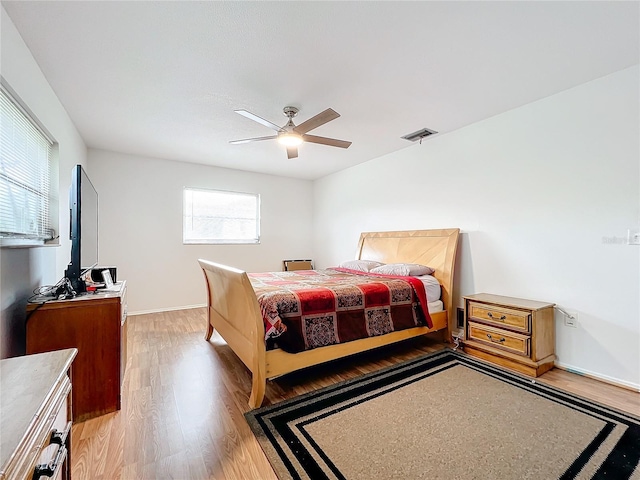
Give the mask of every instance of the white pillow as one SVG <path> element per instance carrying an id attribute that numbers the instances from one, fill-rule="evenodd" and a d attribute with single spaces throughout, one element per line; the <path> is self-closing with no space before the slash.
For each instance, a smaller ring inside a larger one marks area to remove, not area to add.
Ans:
<path id="1" fill-rule="evenodd" d="M 343 268 L 365 272 L 369 272 L 372 268 L 383 266 L 384 264 L 380 262 L 375 261 L 363 260 L 353 260 L 349 261 L 342 262 L 338 267 Z"/>
<path id="2" fill-rule="evenodd" d="M 432 268 L 424 265 L 407 263 L 395 263 L 393 264 L 388 264 L 371 269 L 370 272 L 374 273 L 390 275 L 407 276 L 413 276 L 430 275 L 436 271 Z"/>

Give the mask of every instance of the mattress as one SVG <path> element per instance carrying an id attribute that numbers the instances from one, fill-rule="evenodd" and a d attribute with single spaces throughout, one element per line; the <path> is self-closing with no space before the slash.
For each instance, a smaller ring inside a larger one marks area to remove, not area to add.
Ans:
<path id="1" fill-rule="evenodd" d="M 436 300 L 435 302 L 431 302 L 427 303 L 427 308 L 429 309 L 429 313 L 435 313 L 442 312 L 444 309 L 444 303 L 442 303 L 442 300 Z"/>
<path id="2" fill-rule="evenodd" d="M 434 276 L 430 275 L 422 275 L 424 276 L 415 277 L 421 280 L 425 287 L 426 294 L 429 304 L 438 300 L 440 300 L 441 294 L 441 287 L 438 280 Z"/>
<path id="3" fill-rule="evenodd" d="M 428 302 L 428 310 L 430 314 L 436 313 L 440 312 L 444 310 L 444 306 L 442 300 L 438 300 L 434 302 Z"/>

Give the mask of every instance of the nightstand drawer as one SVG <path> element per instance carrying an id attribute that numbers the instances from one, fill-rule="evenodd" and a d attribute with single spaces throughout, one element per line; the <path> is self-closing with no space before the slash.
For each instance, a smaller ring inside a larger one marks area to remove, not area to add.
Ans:
<path id="1" fill-rule="evenodd" d="M 511 309 L 473 302 L 468 302 L 469 311 L 468 318 L 492 325 L 511 329 L 526 333 L 531 333 L 531 316 L 530 312 Z"/>
<path id="2" fill-rule="evenodd" d="M 530 337 L 528 336 L 495 328 L 470 321 L 468 324 L 468 340 L 476 341 L 484 344 L 520 355 L 529 356 L 530 352 Z"/>

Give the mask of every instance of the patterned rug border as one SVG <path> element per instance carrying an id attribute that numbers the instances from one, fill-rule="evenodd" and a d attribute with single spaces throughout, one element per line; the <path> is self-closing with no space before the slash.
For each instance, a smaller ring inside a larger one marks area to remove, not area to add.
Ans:
<path id="1" fill-rule="evenodd" d="M 264 407 L 247 412 L 245 418 L 279 478 L 300 478 L 286 455 L 271 439 L 264 418 L 292 411 L 341 393 L 345 394 L 351 390 L 368 385 L 388 377 L 402 375 L 402 371 L 409 371 L 422 364 L 429 368 L 436 368 L 451 362 L 468 367 L 516 387 L 565 405 L 591 416 L 601 416 L 628 425 L 631 432 L 632 443 L 626 446 L 625 453 L 616 454 L 615 450 L 606 460 L 593 478 L 614 478 L 619 479 L 630 478 L 634 471 L 633 467 L 623 476 L 611 477 L 606 468 L 617 467 L 622 462 L 628 462 L 623 455 L 631 453 L 631 463 L 637 466 L 640 459 L 640 417 L 631 414 L 546 384 L 468 355 L 462 352 L 447 348 L 347 380 Z M 578 457 L 573 465 L 561 478 L 575 478 L 581 468 Z M 390 380 L 389 384 L 399 380 Z M 625 444 L 630 443 L 627 437 Z"/>

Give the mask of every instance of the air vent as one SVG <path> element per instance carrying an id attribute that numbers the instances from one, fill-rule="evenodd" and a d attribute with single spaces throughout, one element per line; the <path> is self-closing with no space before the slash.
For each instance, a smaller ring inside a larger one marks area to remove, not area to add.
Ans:
<path id="1" fill-rule="evenodd" d="M 400 138 L 402 138 L 411 141 L 415 141 L 419 140 L 422 141 L 422 139 L 431 135 L 438 133 L 439 132 L 425 128 L 422 129 L 417 131 L 406 135 Z"/>

